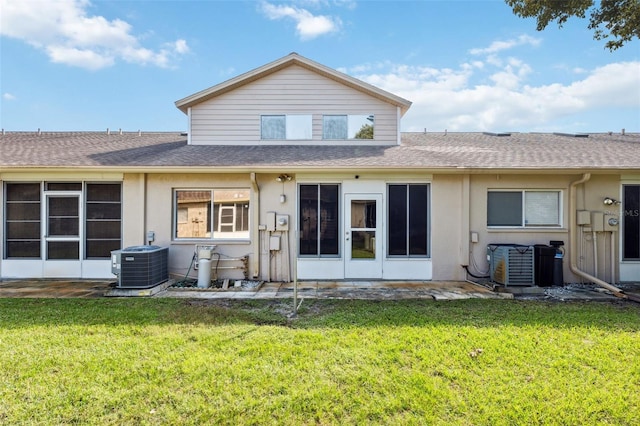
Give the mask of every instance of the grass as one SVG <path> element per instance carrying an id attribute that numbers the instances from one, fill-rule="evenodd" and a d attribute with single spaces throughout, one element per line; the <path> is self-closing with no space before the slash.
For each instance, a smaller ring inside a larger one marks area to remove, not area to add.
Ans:
<path id="1" fill-rule="evenodd" d="M 188 301 L 173 299 L 0 299 L 0 424 L 359 424 L 433 424 L 492 425 L 535 424 L 637 424 L 640 412 L 640 305 L 629 303 L 554 303 L 535 301 L 474 300 L 442 302 L 424 301 L 304 301 L 297 319 L 286 318 L 292 301 Z"/>

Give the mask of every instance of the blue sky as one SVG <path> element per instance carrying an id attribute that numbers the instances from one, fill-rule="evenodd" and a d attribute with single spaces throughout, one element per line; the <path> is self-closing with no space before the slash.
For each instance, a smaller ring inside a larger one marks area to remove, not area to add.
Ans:
<path id="1" fill-rule="evenodd" d="M 380 87 L 414 102 L 402 123 L 404 131 L 431 131 L 620 132 L 640 132 L 640 41 L 636 40 L 611 53 L 587 28 L 587 20 L 572 19 L 560 30 L 554 23 L 541 33 L 535 30 L 535 20 L 517 18 L 502 0 L 452 1 L 354 1 L 350 0 L 250 1 L 178 1 L 0 0 L 0 126 L 7 131 L 56 131 L 121 129 L 125 131 L 184 131 L 187 127 L 187 117 L 174 106 L 175 101 L 294 52 Z"/>

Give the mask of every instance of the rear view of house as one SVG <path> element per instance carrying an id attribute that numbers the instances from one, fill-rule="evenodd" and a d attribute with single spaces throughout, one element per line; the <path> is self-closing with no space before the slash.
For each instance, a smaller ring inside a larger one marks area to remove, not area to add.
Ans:
<path id="1" fill-rule="evenodd" d="M 175 102 L 188 118 L 186 134 L 125 132 L 81 133 L 13 132 L 0 135 L 0 168 L 2 215 L 1 278 L 36 277 L 111 278 L 111 251 L 126 247 L 150 244 L 169 248 L 169 272 L 178 278 L 188 272 L 199 247 L 212 248 L 216 276 L 274 281 L 308 280 L 460 280 L 490 273 L 486 247 L 498 244 L 533 245 L 562 241 L 564 281 L 640 281 L 640 136 L 636 134 L 436 133 L 401 133 L 401 121 L 411 102 L 293 53 L 271 63 Z"/>

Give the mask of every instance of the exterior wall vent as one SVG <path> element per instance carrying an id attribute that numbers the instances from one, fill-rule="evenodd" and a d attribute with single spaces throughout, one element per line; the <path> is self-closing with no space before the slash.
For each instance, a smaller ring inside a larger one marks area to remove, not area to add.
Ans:
<path id="1" fill-rule="evenodd" d="M 511 136 L 511 133 L 505 132 L 483 132 L 484 135 L 500 137 L 507 137 Z"/>
<path id="2" fill-rule="evenodd" d="M 588 138 L 589 136 L 589 134 L 585 133 L 568 133 L 554 132 L 553 134 L 557 136 L 573 137 L 578 138 Z"/>

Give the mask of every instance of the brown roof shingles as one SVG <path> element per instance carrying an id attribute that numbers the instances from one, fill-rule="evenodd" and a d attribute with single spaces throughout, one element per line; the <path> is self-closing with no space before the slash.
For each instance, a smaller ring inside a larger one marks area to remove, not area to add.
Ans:
<path id="1" fill-rule="evenodd" d="M 322 146 L 318 145 L 244 146 L 187 146 L 187 137 L 179 133 L 131 133 L 115 134 L 83 132 L 59 133 L 8 132 L 0 136 L 0 169 L 67 167 L 107 168 L 204 167 L 264 169 L 277 167 L 327 169 L 363 168 L 368 169 L 388 168 L 403 169 L 546 169 L 550 170 L 573 169 L 597 169 L 640 170 L 640 134 L 591 134 L 587 137 L 573 137 L 554 134 L 513 133 L 509 136 L 496 136 L 480 133 L 403 133 L 401 146 Z"/>

